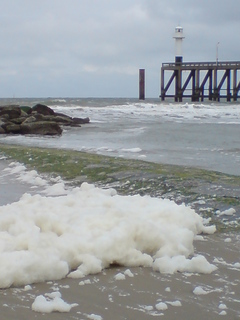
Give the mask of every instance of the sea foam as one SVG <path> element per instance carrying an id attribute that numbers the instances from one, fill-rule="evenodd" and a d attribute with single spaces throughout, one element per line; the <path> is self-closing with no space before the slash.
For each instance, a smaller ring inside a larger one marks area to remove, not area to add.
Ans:
<path id="1" fill-rule="evenodd" d="M 80 278 L 86 275 L 98 273 L 114 264 L 130 267 L 137 266 L 148 266 L 159 272 L 174 272 L 181 271 L 209 273 L 217 269 L 202 256 L 194 254 L 193 241 L 196 235 L 202 233 L 212 233 L 216 230 L 214 226 L 205 226 L 202 218 L 193 210 L 183 204 L 179 205 L 172 201 L 165 199 L 152 198 L 148 196 L 119 196 L 114 189 L 105 190 L 83 182 L 81 187 L 68 190 L 67 194 L 58 196 L 49 196 L 24 194 L 18 202 L 0 207 L 0 287 L 5 288 L 11 286 L 27 285 L 36 282 L 60 279 L 67 276 Z"/>

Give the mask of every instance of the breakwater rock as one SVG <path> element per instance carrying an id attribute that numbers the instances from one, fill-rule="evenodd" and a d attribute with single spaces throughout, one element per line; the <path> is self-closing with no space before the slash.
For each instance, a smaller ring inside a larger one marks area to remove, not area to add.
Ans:
<path id="1" fill-rule="evenodd" d="M 91 119 L 87 118 L 73 118 L 68 116 L 64 114 L 54 112 L 54 110 L 47 106 L 42 104 L 38 104 L 33 107 L 14 105 L 0 106 L 0 134 L 27 134 L 50 135 L 60 135 L 62 132 L 62 126 L 67 126 L 78 127 L 82 124 L 89 123 Z"/>

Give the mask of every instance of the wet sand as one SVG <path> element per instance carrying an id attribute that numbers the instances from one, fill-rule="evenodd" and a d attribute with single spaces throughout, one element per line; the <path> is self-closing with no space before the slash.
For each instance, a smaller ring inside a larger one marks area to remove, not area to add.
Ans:
<path id="1" fill-rule="evenodd" d="M 107 320 L 118 319 L 149 319 L 153 317 L 161 317 L 165 319 L 218 319 L 222 316 L 228 319 L 240 319 L 240 259 L 239 254 L 240 236 L 236 234 L 216 234 L 209 236 L 204 236 L 204 240 L 195 241 L 195 253 L 204 255 L 209 261 L 217 266 L 218 270 L 209 275 L 178 273 L 171 275 L 162 274 L 155 272 L 150 268 L 130 268 L 134 277 L 125 276 L 125 280 L 116 280 L 115 276 L 120 272 L 124 273 L 128 268 L 115 266 L 97 275 L 91 275 L 81 279 L 73 279 L 67 278 L 62 280 L 36 284 L 31 285 L 31 290 L 26 290 L 22 288 L 12 288 L 0 290 L 0 298 L 1 304 L 0 308 L 1 320 L 16 319 L 20 320 L 33 319 L 80 319 L 103 319 Z M 37 295 L 61 291 L 63 300 L 70 304 L 78 303 L 78 306 L 73 307 L 69 313 L 54 312 L 49 314 L 38 313 L 30 309 Z M 38 192 L 38 190 L 11 177 L 2 176 L 0 180 L 0 204 L 3 205 L 18 200 L 21 195 L 26 192 Z M 160 301 L 167 305 L 167 310 L 159 310 L 155 307 Z M 204 294 L 198 295 L 193 292 L 196 287 L 202 287 Z M 0 173 L 8 163 L 0 161 Z"/>
<path id="2" fill-rule="evenodd" d="M 218 266 L 218 270 L 210 275 L 206 275 L 179 273 L 172 275 L 166 275 L 157 273 L 148 268 L 131 268 L 134 277 L 126 276 L 126 280 L 115 280 L 115 274 L 126 271 L 127 267 L 113 267 L 100 274 L 88 276 L 81 279 L 66 279 L 46 283 L 34 284 L 31 290 L 26 291 L 22 288 L 14 288 L 0 290 L 1 308 L 1 320 L 18 319 L 18 320 L 33 319 L 98 319 L 98 315 L 107 320 L 118 319 L 148 319 L 154 316 L 161 316 L 165 319 L 219 319 L 220 313 L 228 319 L 240 319 L 240 268 L 234 268 L 233 264 L 239 261 L 239 239 L 235 236 L 231 236 L 232 242 L 226 243 L 223 236 L 214 235 L 196 243 L 196 252 L 203 252 L 207 259 Z M 63 300 L 71 304 L 75 303 L 79 304 L 68 313 L 55 312 L 48 314 L 43 314 L 32 311 L 31 306 L 36 296 L 60 290 Z M 157 310 L 156 305 L 159 301 L 167 304 L 168 309 L 163 311 Z M 193 293 L 194 289 L 200 286 L 205 290 L 206 294 L 198 295 Z M 180 301 L 181 306 L 175 306 L 176 301 Z M 217 257 L 218 262 L 214 261 Z"/>
<path id="3" fill-rule="evenodd" d="M 5 205 L 19 200 L 21 196 L 25 193 L 35 194 L 41 190 L 43 188 L 30 185 L 31 184 L 24 183 L 17 179 L 17 175 L 12 175 L 12 173 L 10 177 L 8 173 L 4 171 L 5 167 L 6 169 L 11 162 L 12 161 L 6 160 L 0 160 L 0 205 Z"/>

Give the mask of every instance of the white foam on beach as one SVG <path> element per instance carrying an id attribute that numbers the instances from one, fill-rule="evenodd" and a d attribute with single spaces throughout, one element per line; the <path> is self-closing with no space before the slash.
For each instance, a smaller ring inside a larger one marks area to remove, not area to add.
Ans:
<path id="1" fill-rule="evenodd" d="M 172 274 L 178 272 L 185 272 L 202 273 L 209 274 L 216 270 L 216 266 L 213 265 L 209 263 L 208 262 L 204 256 L 200 255 L 198 255 L 192 258 L 188 259 L 187 260 L 185 255 L 178 254 L 173 256 L 165 255 L 162 257 L 156 259 L 153 263 L 153 268 L 155 271 L 159 271 L 161 273 L 165 273 Z"/>
<path id="2" fill-rule="evenodd" d="M 155 305 L 155 306 L 158 311 L 163 311 L 168 309 L 168 307 L 166 303 L 164 302 L 160 302 Z"/>
<path id="3" fill-rule="evenodd" d="M 197 295 L 205 295 L 209 293 L 208 291 L 204 290 L 201 286 L 197 286 L 193 291 L 194 294 Z"/>
<path id="4" fill-rule="evenodd" d="M 206 295 L 210 293 L 217 292 L 222 292 L 222 289 L 218 288 L 213 289 L 212 287 L 211 290 L 208 286 L 208 288 L 204 288 L 200 286 L 197 286 L 193 291 L 194 294 L 197 295 Z"/>
<path id="5" fill-rule="evenodd" d="M 46 313 L 57 312 L 55 311 L 62 312 L 68 312 L 72 309 L 71 308 L 76 306 L 79 304 L 69 304 L 64 301 L 61 297 L 61 293 L 59 292 L 51 292 L 53 293 L 42 295 L 40 295 L 35 298 L 35 300 L 32 305 L 32 310 L 37 312 Z"/>
<path id="6" fill-rule="evenodd" d="M 65 185 L 63 182 L 58 182 L 60 183 L 57 183 L 53 185 L 47 186 L 43 192 L 44 193 L 48 195 L 49 196 L 53 196 L 64 195 L 68 193 L 68 190 L 66 190 Z"/>
<path id="7" fill-rule="evenodd" d="M 68 191 L 65 187 L 65 185 L 61 178 L 59 176 L 50 179 L 51 184 L 45 179 L 38 174 L 36 170 L 28 170 L 25 166 L 18 162 L 11 162 L 7 168 L 3 169 L 3 171 L 1 175 L 3 177 L 8 175 L 11 176 L 11 175 L 18 180 L 24 183 L 30 184 L 31 185 L 35 187 L 44 187 L 44 189 L 40 192 L 50 196 L 54 196 L 63 195 L 68 193 Z"/>
<path id="8" fill-rule="evenodd" d="M 79 283 L 80 286 L 88 284 L 91 284 L 91 281 L 88 279 L 81 281 Z"/>
<path id="9" fill-rule="evenodd" d="M 27 170 L 25 166 L 17 162 L 13 162 L 11 163 L 10 163 L 8 168 L 6 168 L 3 170 L 3 174 L 18 174 L 17 180 L 37 186 L 45 186 L 47 185 L 47 181 L 39 176 L 36 170 Z"/>
<path id="10" fill-rule="evenodd" d="M 119 273 L 115 275 L 114 278 L 116 280 L 125 280 L 126 278 L 125 274 L 121 273 Z"/>
<path id="11" fill-rule="evenodd" d="M 134 274 L 130 271 L 132 270 L 128 269 L 126 271 L 125 269 L 124 275 L 128 276 L 129 277 L 134 277 Z"/>
<path id="12" fill-rule="evenodd" d="M 240 262 L 228 263 L 223 259 L 219 257 L 220 258 L 216 258 L 216 256 L 213 261 L 214 263 L 223 265 L 229 267 L 227 268 L 233 270 L 237 271 L 240 271 Z"/>
<path id="13" fill-rule="evenodd" d="M 69 190 L 66 195 L 54 196 L 49 196 L 24 194 L 18 202 L 0 207 L 0 287 L 5 288 L 11 286 L 27 285 L 36 282 L 61 279 L 67 276 L 78 278 L 91 274 L 98 273 L 112 264 L 117 264 L 128 267 L 141 266 L 153 267 L 154 271 L 172 273 L 178 271 L 187 272 L 209 273 L 217 269 L 201 255 L 194 254 L 193 242 L 196 235 L 202 233 L 212 233 L 216 230 L 214 226 L 205 226 L 204 221 L 195 211 L 184 205 L 178 205 L 172 201 L 165 199 L 152 198 L 148 196 L 119 196 L 114 189 L 104 190 L 83 182 L 82 187 Z M 128 270 L 123 276 L 132 276 Z"/>
<path id="14" fill-rule="evenodd" d="M 177 307 L 181 307 L 182 305 L 182 303 L 178 300 L 174 301 L 166 301 L 166 303 L 172 306 Z"/>
<path id="15" fill-rule="evenodd" d="M 237 211 L 233 208 L 230 208 L 228 209 L 218 213 L 219 216 L 225 215 L 230 216 L 234 215 L 236 212 Z"/>
<path id="16" fill-rule="evenodd" d="M 95 320 L 102 320 L 103 318 L 99 315 L 93 314 L 89 314 L 91 315 L 86 315 L 88 319 Z"/>
<path id="17" fill-rule="evenodd" d="M 223 310 L 227 309 L 227 308 L 226 304 L 222 303 L 220 303 L 218 307 L 218 308 Z"/>

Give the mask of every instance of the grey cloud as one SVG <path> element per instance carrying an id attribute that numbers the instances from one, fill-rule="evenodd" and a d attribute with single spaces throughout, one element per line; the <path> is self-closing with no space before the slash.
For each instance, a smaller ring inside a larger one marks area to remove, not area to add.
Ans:
<path id="1" fill-rule="evenodd" d="M 121 1 L 113 0 L 33 0 L 0 0 L 1 7 L 0 18 L 0 49 L 1 53 L 0 68 L 4 79 L 0 80 L 0 96 L 11 96 L 13 91 L 22 96 L 26 95 L 30 96 L 37 95 L 51 96 L 55 94 L 63 96 L 99 96 L 138 96 L 138 68 L 146 68 L 148 95 L 156 98 L 159 94 L 159 78 L 161 62 L 174 61 L 174 41 L 172 37 L 176 24 L 181 23 L 184 29 L 185 37 L 183 47 L 184 60 L 211 60 L 215 59 L 216 43 L 220 41 L 219 50 L 220 59 L 239 60 L 239 48 L 240 44 L 238 31 L 240 24 L 239 18 L 240 13 L 235 0 L 204 0 L 197 2 L 190 0 L 160 0 L 125 0 Z M 229 7 L 233 8 L 230 12 Z"/>

